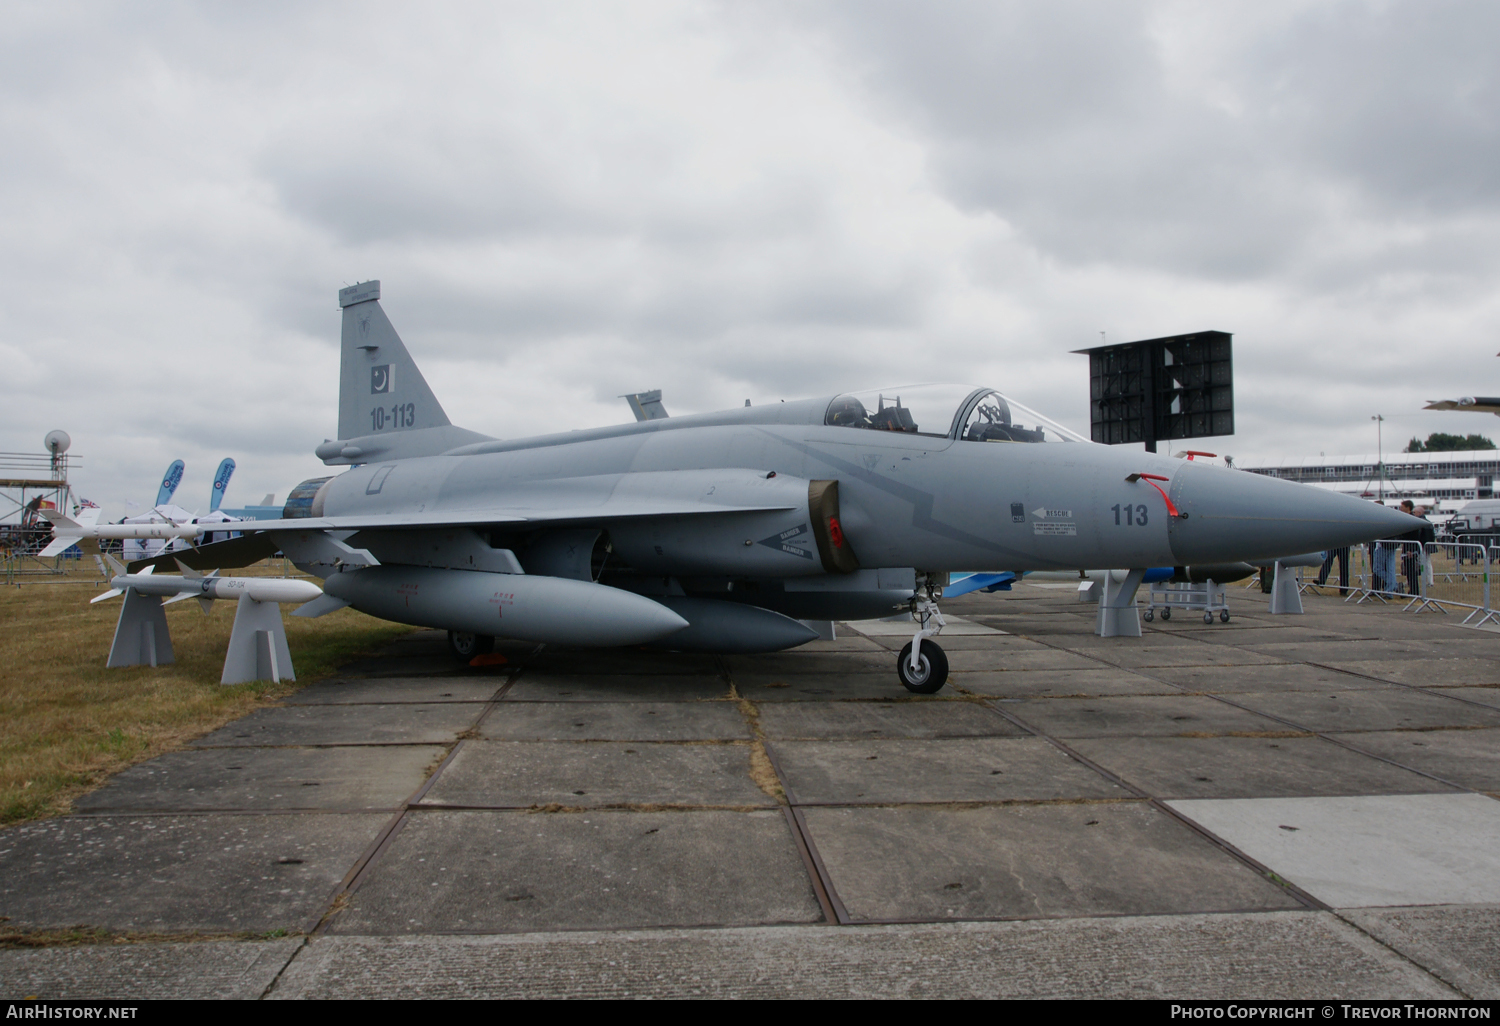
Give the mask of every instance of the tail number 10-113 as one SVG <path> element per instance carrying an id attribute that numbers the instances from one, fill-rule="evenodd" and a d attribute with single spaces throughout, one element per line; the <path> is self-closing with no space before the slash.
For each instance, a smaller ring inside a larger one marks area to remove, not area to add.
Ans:
<path id="1" fill-rule="evenodd" d="M 396 405 L 390 408 L 378 407 L 372 410 L 372 429 L 377 431 L 382 430 L 389 426 L 396 429 L 409 428 L 415 425 L 415 405 L 410 403 Z"/>

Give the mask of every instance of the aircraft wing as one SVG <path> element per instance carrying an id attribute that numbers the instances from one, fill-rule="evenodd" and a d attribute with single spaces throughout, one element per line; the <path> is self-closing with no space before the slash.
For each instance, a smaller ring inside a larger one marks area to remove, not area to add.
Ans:
<path id="1" fill-rule="evenodd" d="M 698 499 L 652 499 L 628 496 L 594 505 L 576 505 L 551 508 L 496 508 L 247 521 L 235 522 L 232 527 L 244 532 L 243 537 L 165 553 L 152 559 L 134 561 L 128 566 L 131 574 L 150 564 L 175 570 L 174 559 L 199 570 L 248 566 L 275 553 L 281 545 L 275 540 L 279 532 L 313 533 L 370 530 L 411 530 L 488 526 L 502 524 L 565 525 L 657 517 L 698 516 L 783 511 L 798 507 L 792 503 L 718 504 Z"/>
<path id="2" fill-rule="evenodd" d="M 1475 396 L 1452 400 L 1430 401 L 1424 410 L 1437 410 L 1492 413 L 1500 416 L 1500 397 L 1491 397 Z"/>
<path id="3" fill-rule="evenodd" d="M 677 502 L 646 503 L 639 502 L 538 510 L 498 509 L 461 510 L 398 514 L 359 515 L 236 522 L 235 527 L 246 532 L 311 531 L 338 531 L 436 528 L 501 524 L 560 524 L 670 516 L 686 516 L 778 511 L 796 508 L 788 505 L 733 506 L 705 503 Z"/>
<path id="4" fill-rule="evenodd" d="M 626 519 L 783 511 L 806 507 L 809 486 L 805 480 L 745 469 L 638 472 L 542 480 L 521 489 L 448 497 L 443 509 L 402 512 L 347 513 L 331 516 L 252 521 L 237 529 L 248 531 L 339 531 L 412 529 L 499 525 L 595 523 Z M 351 476 L 345 496 L 383 486 L 385 467 L 368 470 L 367 477 Z"/>

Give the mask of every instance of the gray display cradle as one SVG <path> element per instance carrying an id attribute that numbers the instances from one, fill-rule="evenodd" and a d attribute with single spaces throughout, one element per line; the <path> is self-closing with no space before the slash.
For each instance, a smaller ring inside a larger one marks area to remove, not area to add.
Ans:
<path id="1" fill-rule="evenodd" d="M 221 677 L 221 684 L 236 684 L 259 680 L 296 680 L 279 605 L 273 602 L 259 602 L 242 595 L 237 602 L 235 621 Z M 133 588 L 127 588 L 107 664 L 109 668 L 143 665 L 158 666 L 174 662 L 173 650 L 161 597 L 141 594 Z"/>

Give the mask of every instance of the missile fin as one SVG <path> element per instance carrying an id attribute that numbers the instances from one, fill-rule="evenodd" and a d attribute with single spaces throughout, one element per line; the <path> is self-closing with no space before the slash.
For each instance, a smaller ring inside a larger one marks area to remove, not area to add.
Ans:
<path id="1" fill-rule="evenodd" d="M 90 603 L 92 604 L 119 596 L 124 593 L 121 589 L 113 588 L 108 591 L 90 599 Z"/>
<path id="2" fill-rule="evenodd" d="M 140 572 L 141 577 L 151 575 L 154 571 L 155 567 L 154 564 L 145 566 Z"/>
<path id="3" fill-rule="evenodd" d="M 196 580 L 201 579 L 204 575 L 200 572 L 183 564 L 181 561 L 174 558 L 174 561 L 185 579 Z"/>
<path id="4" fill-rule="evenodd" d="M 77 535 L 64 535 L 53 540 L 36 555 L 40 558 L 46 558 L 58 555 L 73 545 L 78 543 L 79 539 Z"/>
<path id="5" fill-rule="evenodd" d="M 198 601 L 202 612 L 206 615 L 212 612 L 213 606 L 213 600 L 199 596 Z"/>
<path id="6" fill-rule="evenodd" d="M 109 554 L 103 554 L 102 558 L 116 575 L 123 576 L 127 574 L 125 566 Z"/>
<path id="7" fill-rule="evenodd" d="M 185 592 L 164 601 L 162 605 L 167 605 L 182 601 L 191 598 L 196 597 L 192 592 Z"/>

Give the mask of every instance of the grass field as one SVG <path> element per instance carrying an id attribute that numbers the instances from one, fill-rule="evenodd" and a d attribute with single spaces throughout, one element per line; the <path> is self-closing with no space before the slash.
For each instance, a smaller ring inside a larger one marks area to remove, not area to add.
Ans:
<path id="1" fill-rule="evenodd" d="M 66 576 L 27 580 L 20 586 L 0 587 L 0 825 L 63 813 L 77 796 L 99 785 L 110 773 L 173 749 L 334 670 L 341 663 L 411 630 L 346 609 L 315 619 L 284 616 L 298 683 L 218 684 L 235 613 L 234 603 L 219 602 L 208 616 L 191 599 L 166 607 L 176 659 L 174 665 L 105 670 L 121 599 L 90 605 L 88 600 L 104 590 L 89 559 Z M 281 575 L 280 560 L 233 573 Z"/>

